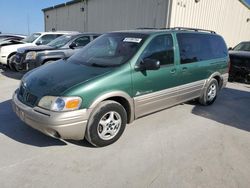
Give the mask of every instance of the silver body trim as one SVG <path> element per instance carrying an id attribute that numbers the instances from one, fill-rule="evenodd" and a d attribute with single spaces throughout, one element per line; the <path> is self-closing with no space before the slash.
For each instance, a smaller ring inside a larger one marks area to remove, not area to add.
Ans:
<path id="1" fill-rule="evenodd" d="M 58 138 L 58 133 L 60 136 L 59 138 L 66 139 L 82 140 L 84 137 L 87 124 L 88 116 L 89 118 L 89 113 L 87 109 L 78 110 L 67 112 L 54 112 L 50 111 L 37 107 L 32 108 L 24 104 L 18 100 L 16 92 L 12 99 L 12 104 L 13 110 L 21 120 L 33 128 L 38 130 L 43 133 L 50 136 Z"/>
<path id="2" fill-rule="evenodd" d="M 191 83 L 175 87 L 159 91 L 141 96 L 136 97 L 134 98 L 135 108 L 135 118 L 137 118 L 156 111 L 159 110 L 178 104 L 201 96 L 203 88 L 205 87 L 206 80 L 200 80 L 202 81 L 198 81 Z"/>
<path id="3" fill-rule="evenodd" d="M 229 73 L 226 73 L 221 75 L 223 83 L 222 86 L 222 88 L 226 87 L 228 81 Z"/>

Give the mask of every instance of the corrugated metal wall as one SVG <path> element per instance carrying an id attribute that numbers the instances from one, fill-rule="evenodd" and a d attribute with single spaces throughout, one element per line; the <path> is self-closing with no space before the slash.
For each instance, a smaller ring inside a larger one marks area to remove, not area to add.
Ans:
<path id="1" fill-rule="evenodd" d="M 56 8 L 45 11 L 45 31 L 51 31 L 53 27 L 57 30 L 75 30 L 83 32 L 85 31 L 96 32 L 103 32 L 115 30 L 130 29 L 134 29 L 140 27 L 165 27 L 166 23 L 166 14 L 169 0 L 90 0 L 86 1 L 87 0 L 80 2 Z M 84 12 L 81 10 L 84 6 Z"/>
<path id="2" fill-rule="evenodd" d="M 114 30 L 129 29 L 134 29 L 140 27 L 165 27 L 166 23 L 166 16 L 168 4 L 169 0 L 88 0 L 88 30 L 91 31 L 102 32 Z"/>
<path id="3" fill-rule="evenodd" d="M 44 13 L 45 19 L 45 30 L 50 32 L 53 28 L 57 30 L 69 30 L 80 31 L 84 31 L 86 26 L 86 13 L 85 2 L 80 2 L 78 3 L 72 4 L 45 11 L 45 15 Z M 81 9 L 84 8 L 84 10 Z"/>
<path id="4" fill-rule="evenodd" d="M 173 0 L 172 4 L 170 24 L 170 27 L 180 26 L 187 27 L 193 27 L 206 29 L 213 30 L 222 35 L 226 41 L 228 46 L 232 47 L 242 41 L 246 40 L 250 40 L 250 21 L 247 22 L 247 19 L 250 18 L 250 10 L 240 2 L 237 0 L 201 0 L 197 3 L 195 3 L 195 0 Z"/>

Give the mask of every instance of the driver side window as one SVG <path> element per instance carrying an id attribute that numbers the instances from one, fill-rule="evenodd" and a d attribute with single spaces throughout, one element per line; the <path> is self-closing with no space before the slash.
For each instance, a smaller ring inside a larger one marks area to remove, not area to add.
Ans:
<path id="1" fill-rule="evenodd" d="M 160 61 L 161 66 L 166 65 L 174 64 L 174 55 L 173 40 L 171 35 L 167 34 L 168 35 L 163 35 L 157 36 L 151 40 L 151 41 L 144 51 L 141 58 L 144 59 L 154 59 Z"/>
<path id="2" fill-rule="evenodd" d="M 77 47 L 81 47 L 87 45 L 90 41 L 90 37 L 88 36 L 85 36 L 78 38 L 73 42 L 75 43 Z"/>

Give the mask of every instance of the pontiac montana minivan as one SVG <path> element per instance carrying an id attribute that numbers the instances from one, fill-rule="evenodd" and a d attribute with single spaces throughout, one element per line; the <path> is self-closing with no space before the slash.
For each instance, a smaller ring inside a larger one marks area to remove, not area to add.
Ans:
<path id="1" fill-rule="evenodd" d="M 46 134 L 56 138 L 80 140 L 85 138 L 93 145 L 99 147 L 114 143 L 122 134 L 127 123 L 131 123 L 136 119 L 146 115 L 189 100 L 196 99 L 203 105 L 209 105 L 214 102 L 220 89 L 226 85 L 228 77 L 228 68 L 229 58 L 226 45 L 222 37 L 211 31 L 186 28 L 161 29 L 149 30 L 145 29 L 129 31 L 112 32 L 103 35 L 90 43 L 84 48 L 66 60 L 60 60 L 33 70 L 25 74 L 19 87 L 13 95 L 13 108 L 20 119 L 32 127 Z"/>

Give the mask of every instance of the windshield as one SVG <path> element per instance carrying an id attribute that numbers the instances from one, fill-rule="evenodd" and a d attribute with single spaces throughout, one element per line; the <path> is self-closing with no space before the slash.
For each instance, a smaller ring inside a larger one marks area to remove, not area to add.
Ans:
<path id="1" fill-rule="evenodd" d="M 64 35 L 60 37 L 59 37 L 56 39 L 47 44 L 47 45 L 52 47 L 55 48 L 59 48 L 63 46 L 69 42 L 71 40 L 72 36 L 73 35 Z"/>
<path id="2" fill-rule="evenodd" d="M 131 59 L 141 46 L 145 40 L 147 36 L 146 34 L 132 33 L 112 33 L 108 34 L 105 34 L 99 37 L 89 44 L 84 48 L 68 59 L 69 62 L 87 65 L 90 66 L 98 66 L 103 67 L 114 66 L 118 66 L 126 62 Z"/>
<path id="3" fill-rule="evenodd" d="M 33 34 L 29 36 L 22 40 L 20 41 L 27 43 L 31 43 L 37 39 L 41 34 L 39 33 L 33 33 Z"/>
<path id="4" fill-rule="evenodd" d="M 250 51 L 250 42 L 243 42 L 239 44 L 232 50 L 239 51 Z"/>

